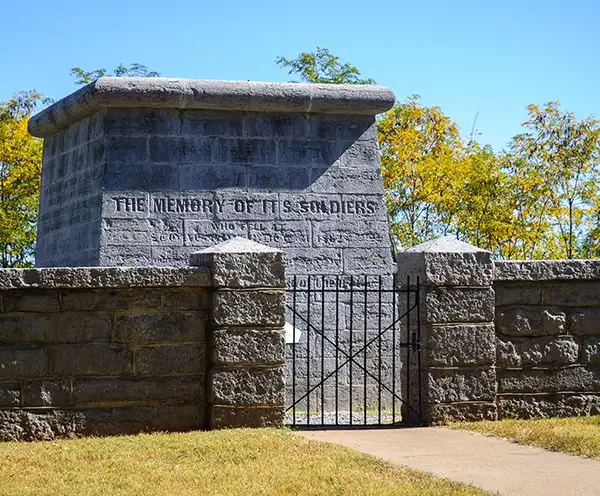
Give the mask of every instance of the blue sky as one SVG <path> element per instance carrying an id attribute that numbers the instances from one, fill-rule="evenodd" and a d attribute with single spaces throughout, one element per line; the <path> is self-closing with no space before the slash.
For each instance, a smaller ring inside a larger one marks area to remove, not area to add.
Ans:
<path id="1" fill-rule="evenodd" d="M 57 99 L 76 89 L 68 70 L 76 64 L 86 69 L 113 68 L 119 63 L 140 62 L 168 77 L 285 81 L 292 78 L 274 64 L 277 55 L 291 57 L 321 45 L 359 68 L 365 76 L 393 89 L 399 100 L 418 92 L 426 105 L 439 105 L 460 127 L 463 134 L 468 135 L 476 113 L 480 140 L 500 150 L 519 129 L 526 118 L 525 105 L 557 100 L 580 117 L 600 114 L 600 2 L 593 0 L 538 0 L 464 1 L 460 0 L 408 2 L 397 0 L 305 0 L 299 3 L 282 0 L 227 1 L 179 0 L 106 0 L 92 3 L 79 0 L 0 0 L 3 46 L 0 56 L 0 101 L 9 98 L 14 91 L 34 88 Z"/>

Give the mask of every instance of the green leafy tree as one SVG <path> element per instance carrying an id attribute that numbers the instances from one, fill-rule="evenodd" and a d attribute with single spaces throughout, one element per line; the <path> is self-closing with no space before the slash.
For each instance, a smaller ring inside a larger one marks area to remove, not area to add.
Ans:
<path id="1" fill-rule="evenodd" d="M 75 78 L 75 83 L 78 85 L 85 85 L 103 76 L 111 76 L 122 77 L 126 76 L 133 77 L 159 77 L 160 73 L 150 70 L 144 65 L 137 63 L 133 63 L 128 67 L 120 63 L 112 72 L 110 72 L 103 68 L 90 71 L 86 71 L 79 67 L 73 67 L 70 72 Z"/>
<path id="2" fill-rule="evenodd" d="M 599 240 L 597 236 L 599 207 L 598 190 L 600 186 L 600 122 L 590 117 L 578 121 L 574 114 L 562 110 L 558 102 L 550 102 L 542 106 L 528 105 L 529 118 L 523 125 L 527 131 L 514 137 L 511 144 L 511 151 L 521 159 L 529 175 L 537 177 L 536 187 L 539 194 L 539 201 L 543 204 L 545 220 L 540 218 L 541 225 L 546 221 L 550 226 L 553 239 L 548 248 L 547 256 L 554 258 L 588 257 L 596 253 Z"/>
<path id="3" fill-rule="evenodd" d="M 374 79 L 360 79 L 361 73 L 355 66 L 349 63 L 341 63 L 339 57 L 335 56 L 326 48 L 317 47 L 314 52 L 304 52 L 300 54 L 294 59 L 290 59 L 283 57 L 278 57 L 275 62 L 279 67 L 289 70 L 288 74 L 297 74 L 303 82 L 315 83 L 338 84 L 375 84 Z"/>
<path id="4" fill-rule="evenodd" d="M 31 91 L 18 93 L 10 100 L 0 103 L 0 266 L 4 268 L 11 267 L 24 267 L 32 265 L 38 212 L 42 149 L 42 141 L 31 136 L 26 129 L 30 115 L 44 99 L 39 93 Z"/>
<path id="5" fill-rule="evenodd" d="M 378 138 L 382 156 L 381 160 L 387 207 L 391 222 L 392 235 L 398 245 L 405 248 L 440 235 L 454 233 L 458 204 L 458 188 L 465 163 L 462 159 L 464 145 L 460 138 L 457 126 L 437 107 L 425 107 L 417 94 L 397 104 L 378 121 Z"/>

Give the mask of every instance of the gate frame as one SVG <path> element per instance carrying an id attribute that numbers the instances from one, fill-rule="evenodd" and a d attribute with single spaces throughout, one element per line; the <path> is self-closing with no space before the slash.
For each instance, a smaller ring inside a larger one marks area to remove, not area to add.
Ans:
<path id="1" fill-rule="evenodd" d="M 412 424 L 421 424 L 421 345 L 420 278 L 407 276 L 405 284 L 399 284 L 397 275 L 353 275 L 295 275 L 288 279 L 286 290 L 286 308 L 291 311 L 293 332 L 291 365 L 292 369 L 292 403 L 286 402 L 286 415 L 291 411 L 292 420 L 288 425 L 294 428 L 347 428 L 354 427 L 365 428 L 400 427 L 408 424 L 409 417 Z M 296 398 L 296 319 L 300 319 L 307 327 L 308 338 L 311 332 L 321 336 L 321 375 L 314 385 L 310 383 L 311 339 L 307 340 L 306 362 L 307 366 L 307 392 Z M 339 334 L 340 328 L 339 324 L 340 294 L 348 294 L 350 314 L 348 331 L 353 335 L 353 317 L 354 301 L 353 296 L 358 293 L 365 297 L 358 304 L 363 305 L 363 328 L 357 331 L 363 333 L 364 340 L 357 352 L 353 350 L 351 337 L 348 352 L 340 347 Z M 338 371 L 349 364 L 349 424 L 339 424 L 340 411 L 338 397 L 339 392 Z M 363 400 L 362 423 L 355 422 L 352 395 L 352 364 L 362 370 L 364 395 Z M 391 330 L 392 334 L 392 388 L 383 383 L 381 376 L 382 365 L 381 354 L 381 338 Z M 324 382 L 336 376 L 335 424 L 325 423 Z M 377 380 L 378 396 L 377 423 L 367 423 L 367 377 Z M 335 293 L 335 341 L 327 336 L 324 326 L 325 298 L 326 293 Z M 392 423 L 382 423 L 382 388 L 392 394 Z M 392 322 L 383 329 L 381 325 L 383 303 L 382 294 L 392 293 Z M 336 362 L 334 370 L 324 375 L 324 352 L 325 340 L 335 348 Z M 375 342 L 379 342 L 378 372 L 370 372 L 367 366 L 367 350 Z M 311 394 L 321 388 L 320 404 L 321 423 L 311 420 L 310 400 Z M 311 321 L 311 295 L 320 295 L 321 327 Z M 369 304 L 378 304 L 378 329 L 367 329 L 367 308 Z M 306 398 L 306 423 L 297 423 L 296 406 Z M 307 294 L 306 317 L 298 313 L 297 294 Z M 416 383 L 418 391 L 416 403 L 410 399 L 411 383 Z M 382 283 L 384 277 L 391 279 L 391 287 L 383 288 Z M 326 289 L 326 281 L 335 280 L 334 289 Z M 377 335 L 367 340 L 368 330 L 377 331 Z M 377 300 L 369 303 L 368 294 L 377 294 Z M 306 280 L 306 288 L 299 287 L 299 277 Z M 311 286 L 311 281 L 321 281 L 321 288 Z M 347 289 L 339 287 L 344 280 L 350 282 Z M 374 280 L 377 286 L 374 290 L 368 287 Z M 399 407 L 401 420 L 397 421 L 397 406 Z M 364 359 L 362 364 L 357 361 L 362 353 Z M 397 366 L 400 372 L 400 379 L 396 379 Z M 406 300 L 402 303 L 400 295 L 406 295 Z M 401 341 L 396 343 L 396 331 Z M 405 327 L 401 326 L 406 318 Z"/>

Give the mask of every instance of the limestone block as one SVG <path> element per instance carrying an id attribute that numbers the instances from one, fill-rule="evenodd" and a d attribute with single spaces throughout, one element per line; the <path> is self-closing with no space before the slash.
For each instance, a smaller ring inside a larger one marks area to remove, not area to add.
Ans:
<path id="1" fill-rule="evenodd" d="M 562 282 L 556 282 L 543 287 L 542 294 L 544 304 L 560 306 L 600 306 L 600 280 L 596 281 L 584 281 Z"/>
<path id="2" fill-rule="evenodd" d="M 21 385 L 17 382 L 0 382 L 0 407 L 16 407 L 20 406 L 21 398 Z"/>
<path id="3" fill-rule="evenodd" d="M 213 285 L 217 287 L 239 288 L 256 287 L 285 287 L 285 276 L 284 255 L 282 251 L 277 249 L 268 247 L 247 239 L 237 237 L 191 255 L 190 260 L 191 265 L 199 265 L 211 268 Z"/>
<path id="4" fill-rule="evenodd" d="M 71 385 L 69 380 L 57 380 L 45 379 L 40 380 L 25 381 L 23 389 L 23 406 L 28 407 L 47 407 L 51 406 L 55 407 L 70 406 L 70 395 Z"/>
<path id="5" fill-rule="evenodd" d="M 136 348 L 134 362 L 134 370 L 136 375 L 145 375 L 154 376 L 180 374 L 191 374 L 198 375 L 206 373 L 207 361 L 207 350 L 205 344 L 192 344 L 170 345 L 165 344 L 161 346 L 154 346 L 140 347 Z"/>
<path id="6" fill-rule="evenodd" d="M 585 309 L 578 309 L 571 314 L 570 321 L 570 329 L 573 334 L 583 336 L 600 335 L 600 308 L 587 308 Z"/>
<path id="7" fill-rule="evenodd" d="M 511 305 L 541 305 L 542 301 L 542 285 L 533 283 L 516 283 L 503 281 L 499 282 L 495 281 L 493 286 L 495 291 L 496 303 L 496 307 Z"/>
<path id="8" fill-rule="evenodd" d="M 600 262 L 596 260 L 531 260 L 527 261 L 494 261 L 495 271 L 495 280 L 508 281 L 548 281 L 567 280 L 600 279 Z"/>
<path id="9" fill-rule="evenodd" d="M 515 368 L 554 365 L 559 367 L 574 364 L 578 362 L 579 352 L 579 344 L 570 337 L 562 337 L 558 338 L 539 338 L 523 340 L 511 340 L 499 338 L 497 344 L 498 367 Z"/>
<path id="10" fill-rule="evenodd" d="M 70 290 L 66 290 L 61 292 L 63 310 L 70 311 L 106 311 L 125 310 L 132 311 L 137 310 L 159 308 L 161 304 L 161 291 L 155 288 L 149 289 L 138 289 L 118 290 L 105 290 L 101 289 L 84 291 Z"/>
<path id="11" fill-rule="evenodd" d="M 421 284 L 435 286 L 491 286 L 493 277 L 493 266 L 490 257 L 491 253 L 450 237 L 441 237 L 432 241 L 412 247 L 398 254 L 397 260 L 399 277 L 402 278 L 408 275 L 420 277 Z"/>
<path id="12" fill-rule="evenodd" d="M 143 344 L 170 342 L 181 342 L 204 341 L 208 316 L 207 312 L 197 311 L 182 311 L 178 312 L 156 312 L 140 314 L 123 314 L 114 316 L 115 342 Z"/>
<path id="13" fill-rule="evenodd" d="M 273 368 L 261 369 L 213 370 L 211 380 L 211 391 L 210 402 L 215 405 L 283 405 L 285 392 L 284 373 L 283 366 Z"/>
<path id="14" fill-rule="evenodd" d="M 285 294 L 283 290 L 217 290 L 214 294 L 213 310 L 212 315 L 213 323 L 217 326 L 259 326 L 280 327 L 284 326 L 285 304 Z"/>
<path id="15" fill-rule="evenodd" d="M 553 336 L 566 333 L 566 315 L 560 308 L 550 307 L 522 307 L 512 306 L 497 308 L 496 317 L 496 328 L 498 333 L 502 335 L 520 337 L 543 336 Z"/>
<path id="16" fill-rule="evenodd" d="M 424 332 L 428 337 L 427 342 L 423 350 L 424 363 L 428 366 L 453 367 L 485 365 L 494 365 L 496 358 L 496 342 L 494 324 L 474 324 L 472 325 L 437 325 L 429 326 Z"/>
<path id="17" fill-rule="evenodd" d="M 493 420 L 497 420 L 498 416 L 497 408 L 495 403 L 473 402 L 465 403 L 437 404 L 430 404 L 424 405 L 422 415 L 425 420 L 426 425 L 435 424 L 442 424 L 448 422 L 452 422 Z"/>
<path id="18" fill-rule="evenodd" d="M 214 364 L 223 365 L 234 365 L 249 364 L 260 365 L 265 364 L 269 365 L 285 363 L 285 338 L 283 329 L 272 330 L 254 329 L 247 330 L 217 330 L 213 331 L 212 359 Z"/>
<path id="19" fill-rule="evenodd" d="M 187 377 L 149 378 L 105 378 L 75 379 L 73 385 L 73 402 L 75 406 L 87 404 L 112 403 L 118 402 L 141 403 L 160 400 L 167 401 L 188 401 L 206 399 L 204 375 Z"/>
<path id="20" fill-rule="evenodd" d="M 285 412 L 283 407 L 253 407 L 245 406 L 239 407 L 218 405 L 211 408 L 211 429 L 233 428 L 282 427 L 285 416 Z"/>
<path id="21" fill-rule="evenodd" d="M 590 337 L 586 339 L 583 343 L 582 348 L 582 364 L 596 366 L 600 366 L 600 336 L 596 337 Z"/>
<path id="22" fill-rule="evenodd" d="M 20 378 L 47 377 L 49 374 L 48 362 L 44 346 L 0 346 L 0 379 L 5 380 Z"/>
<path id="23" fill-rule="evenodd" d="M 498 418 L 526 418 L 524 419 L 543 417 L 568 417 L 600 415 L 600 395 L 594 393 L 588 394 L 574 393 L 576 394 L 524 395 L 504 395 L 498 396 L 497 402 L 498 406 Z"/>
<path id="24" fill-rule="evenodd" d="M 426 403 L 448 403 L 472 401 L 494 401 L 496 392 L 496 372 L 494 368 L 487 369 L 464 370 L 448 369 L 430 369 L 425 372 L 426 377 L 425 388 L 423 392 L 423 401 Z"/>
<path id="25" fill-rule="evenodd" d="M 434 323 L 485 322 L 489 322 L 494 320 L 494 291 L 490 288 L 485 289 L 473 288 L 445 287 L 434 287 L 425 293 L 425 318 L 427 323 L 436 324 Z"/>
<path id="26" fill-rule="evenodd" d="M 498 391 L 501 393 L 549 393 L 573 391 L 575 392 L 596 391 L 600 390 L 600 369 L 596 368 L 578 367 L 573 367 L 562 369 L 541 369 L 513 371 L 511 370 L 504 370 L 498 371 Z"/>
<path id="27" fill-rule="evenodd" d="M 53 374 L 64 376 L 79 375 L 118 375 L 131 373 L 133 353 L 129 346 L 104 343 L 94 344 L 69 344 L 48 346 L 48 354 Z"/>
<path id="28" fill-rule="evenodd" d="M 2 297 L 4 313 L 17 312 L 58 312 L 60 308 L 59 301 L 59 293 L 56 291 L 39 291 L 35 290 L 23 291 L 11 291 L 3 292 Z"/>

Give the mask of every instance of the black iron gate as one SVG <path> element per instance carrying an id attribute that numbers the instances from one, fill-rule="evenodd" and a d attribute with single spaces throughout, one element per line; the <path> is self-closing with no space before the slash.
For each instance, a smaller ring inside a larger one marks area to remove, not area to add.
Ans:
<path id="1" fill-rule="evenodd" d="M 420 398 L 410 397 L 420 394 L 420 337 L 419 280 L 407 278 L 400 283 L 395 276 L 295 276 L 288 282 L 286 324 L 287 359 L 286 370 L 286 424 L 296 427 L 350 426 L 393 426 L 402 424 L 405 417 L 420 418 Z"/>

